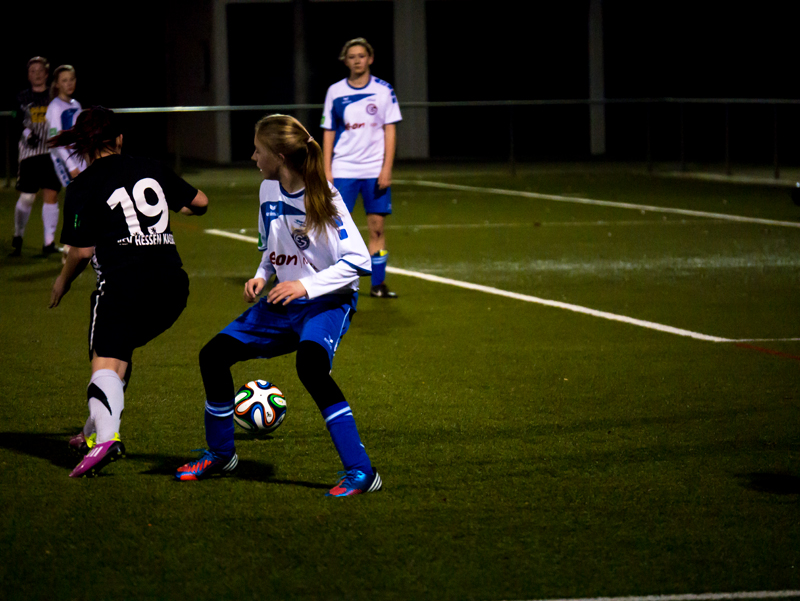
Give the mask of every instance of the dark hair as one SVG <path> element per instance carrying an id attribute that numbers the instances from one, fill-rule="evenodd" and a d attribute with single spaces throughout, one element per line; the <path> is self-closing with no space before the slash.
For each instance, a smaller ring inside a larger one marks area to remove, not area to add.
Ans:
<path id="1" fill-rule="evenodd" d="M 258 139 L 273 153 L 282 155 L 290 168 L 294 171 L 302 175 L 305 184 L 306 232 L 315 231 L 325 237 L 325 225 L 335 225 L 338 212 L 332 200 L 333 196 L 330 186 L 325 176 L 322 149 L 300 122 L 292 116 L 273 114 L 265 117 L 258 121 L 255 128 Z"/>
<path id="2" fill-rule="evenodd" d="M 71 147 L 73 155 L 79 155 L 90 161 L 96 159 L 105 151 L 116 151 L 116 139 L 121 133 L 114 111 L 101 106 L 93 106 L 79 113 L 74 126 L 70 129 L 62 131 L 48 142 L 50 147 Z"/>

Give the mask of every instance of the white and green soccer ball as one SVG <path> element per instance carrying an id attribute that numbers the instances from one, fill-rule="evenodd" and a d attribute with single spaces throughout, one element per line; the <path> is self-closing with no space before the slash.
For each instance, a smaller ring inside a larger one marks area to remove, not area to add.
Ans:
<path id="1" fill-rule="evenodd" d="M 234 422 L 248 432 L 257 433 L 270 433 L 276 430 L 284 420 L 287 406 L 283 393 L 269 381 L 261 380 L 256 380 L 246 383 L 237 391 L 234 403 Z"/>

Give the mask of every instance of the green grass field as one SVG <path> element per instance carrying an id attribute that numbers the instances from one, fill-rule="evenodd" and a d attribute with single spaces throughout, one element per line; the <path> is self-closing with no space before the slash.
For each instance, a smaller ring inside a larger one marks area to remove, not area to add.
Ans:
<path id="1" fill-rule="evenodd" d="M 397 169 L 388 234 L 391 267 L 414 273 L 387 279 L 400 298 L 392 302 L 362 296 L 354 322 L 336 356 L 333 374 L 352 406 L 365 444 L 385 483 L 383 492 L 343 500 L 324 497 L 341 466 L 315 405 L 296 378 L 293 356 L 236 365 L 235 382 L 267 378 L 283 389 L 289 402 L 285 424 L 268 440 L 236 434 L 241 466 L 236 477 L 178 484 L 171 474 L 204 443 L 202 386 L 197 365 L 198 349 L 245 308 L 240 291 L 260 261 L 254 244 L 205 233 L 208 228 L 255 237 L 258 173 L 254 169 L 189 172 L 185 177 L 208 194 L 212 205 L 204 218 L 173 217 L 173 230 L 192 285 L 189 306 L 174 327 L 138 352 L 121 430 L 129 455 L 94 479 L 72 480 L 66 476 L 78 461 L 65 444 L 86 417 L 88 297 L 95 284 L 89 269 L 56 310 L 45 308 L 60 257 L 40 258 L 41 219 L 35 206 L 22 259 L 9 259 L 15 192 L 0 189 L 0 503 L 0 599 L 539 599 L 799 590 L 800 580 L 800 210 L 782 189 L 659 178 L 617 170 L 523 169 L 513 178 L 491 169 Z M 583 203 L 580 198 L 661 208 L 665 212 Z M 413 275 L 429 275 L 487 287 L 478 291 Z M 675 209 L 751 218 L 741 221 L 675 213 Z M 504 194 L 498 189 L 553 195 L 559 199 Z M 576 306 L 612 314 L 622 321 L 575 311 Z M 566 303 L 574 308 L 547 307 L 539 299 Z M 421 185 L 421 180 L 471 189 Z"/>

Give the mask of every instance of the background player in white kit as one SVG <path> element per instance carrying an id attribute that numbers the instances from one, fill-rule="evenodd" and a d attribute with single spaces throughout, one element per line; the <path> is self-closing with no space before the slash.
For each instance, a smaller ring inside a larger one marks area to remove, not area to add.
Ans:
<path id="1" fill-rule="evenodd" d="M 76 118 L 82 109 L 81 104 L 73 98 L 76 87 L 76 75 L 74 67 L 70 65 L 62 65 L 55 69 L 50 91 L 51 99 L 47 109 L 46 115 L 48 138 L 53 138 L 62 131 L 70 129 L 74 126 Z M 50 150 L 51 156 L 56 172 L 63 186 L 67 186 L 86 166 L 84 159 L 65 147 L 55 147 Z"/>
<path id="2" fill-rule="evenodd" d="M 74 126 L 76 119 L 82 108 L 79 102 L 73 98 L 76 86 L 76 75 L 74 67 L 70 65 L 61 65 L 55 69 L 50 90 L 51 101 L 47 108 L 46 117 L 48 139 L 54 138 L 62 131 L 70 129 Z M 65 187 L 81 172 L 87 167 L 83 158 L 69 148 L 63 147 L 51 148 L 50 153 L 54 168 L 61 183 Z M 57 224 L 58 213 L 56 211 L 56 222 L 47 225 L 53 230 L 46 235 L 54 238 Z M 64 245 L 62 254 L 64 264 L 69 250 L 69 245 Z"/>
<path id="3" fill-rule="evenodd" d="M 339 58 L 350 70 L 350 76 L 330 86 L 327 92 L 321 124 L 324 130 L 323 147 L 326 176 L 339 191 L 349 211 L 353 211 L 359 192 L 363 199 L 369 231 L 368 247 L 372 262 L 371 297 L 392 298 L 398 296 L 389 290 L 384 281 L 388 257 L 384 229 L 385 216 L 392 213 L 391 198 L 391 183 L 396 144 L 396 123 L 402 119 L 396 96 L 391 84 L 371 75 L 370 67 L 374 59 L 373 47 L 363 38 L 355 38 L 344 45 Z"/>

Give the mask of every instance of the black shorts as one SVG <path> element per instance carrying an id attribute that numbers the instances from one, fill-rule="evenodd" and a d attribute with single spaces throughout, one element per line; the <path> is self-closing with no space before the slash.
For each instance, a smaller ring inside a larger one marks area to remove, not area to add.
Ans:
<path id="1" fill-rule="evenodd" d="M 16 185 L 17 190 L 24 193 L 31 193 L 35 194 L 40 189 L 49 189 L 57 192 L 61 190 L 62 186 L 60 181 L 56 173 L 52 160 L 49 154 L 42 154 L 33 156 L 23 160 L 19 163 L 18 174 Z"/>
<path id="2" fill-rule="evenodd" d="M 130 363 L 134 349 L 144 345 L 172 326 L 186 306 L 189 290 L 188 276 L 181 268 L 157 272 L 147 272 L 132 277 L 128 274 L 106 280 L 92 293 L 90 307 L 89 350 L 90 361 L 94 352 L 100 357 L 114 358 Z"/>

